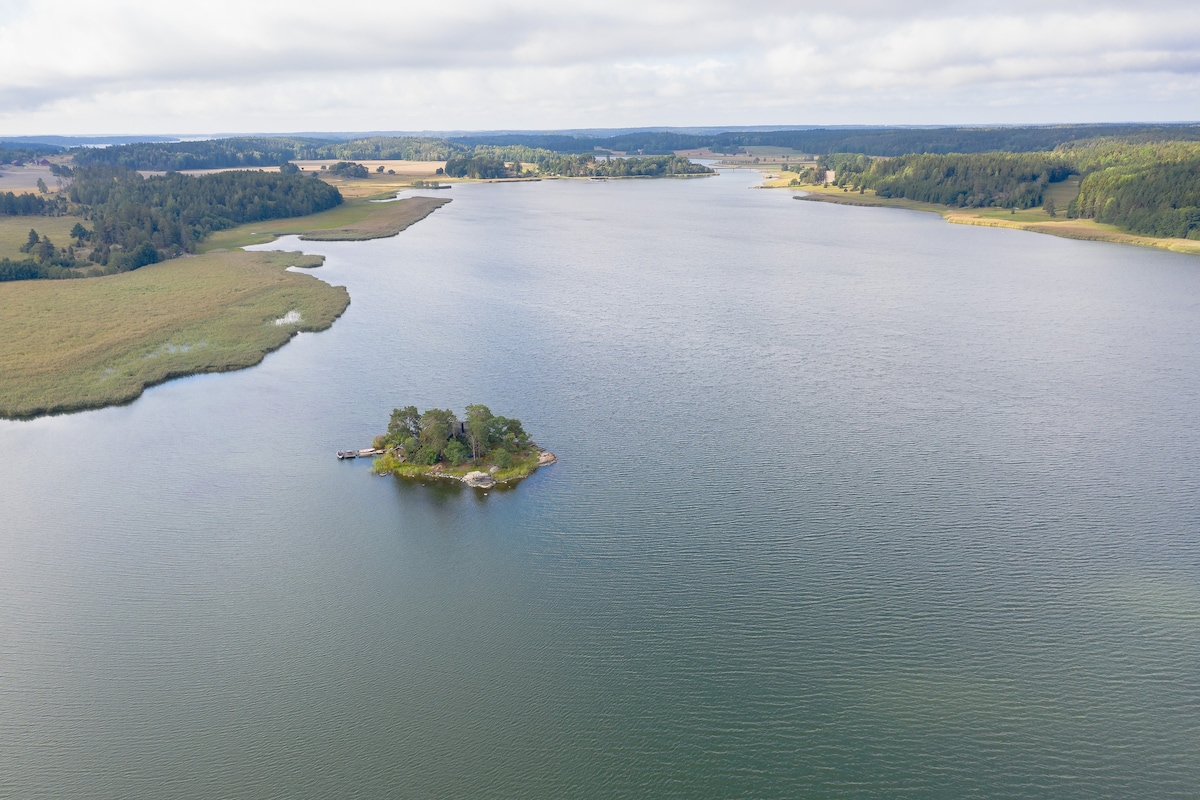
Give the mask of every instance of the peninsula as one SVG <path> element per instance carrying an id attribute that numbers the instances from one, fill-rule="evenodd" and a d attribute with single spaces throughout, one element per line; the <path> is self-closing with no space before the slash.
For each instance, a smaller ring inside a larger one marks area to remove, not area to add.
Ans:
<path id="1" fill-rule="evenodd" d="M 375 438 L 374 448 L 384 453 L 375 460 L 373 468 L 377 474 L 420 479 L 430 477 L 458 480 L 472 487 L 485 489 L 523 479 L 539 468 L 557 460 L 553 454 L 538 447 L 529 436 L 518 419 L 494 415 L 485 405 L 468 405 L 461 422 L 450 409 L 431 409 L 421 412 L 414 406 L 393 409 L 386 433 Z"/>

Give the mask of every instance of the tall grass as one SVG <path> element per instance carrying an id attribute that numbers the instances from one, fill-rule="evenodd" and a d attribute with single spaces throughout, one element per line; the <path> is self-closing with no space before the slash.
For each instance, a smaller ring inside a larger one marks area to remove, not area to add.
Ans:
<path id="1" fill-rule="evenodd" d="M 234 251 L 171 260 L 118 275 L 74 281 L 18 281 L 0 285 L 0 416 L 21 417 L 104 406 L 136 399 L 146 387 L 182 375 L 252 367 L 300 331 L 321 330 L 330 326 L 350 303 L 346 288 L 331 286 L 313 277 L 286 271 L 286 266 L 317 266 L 322 259 L 297 253 Z"/>

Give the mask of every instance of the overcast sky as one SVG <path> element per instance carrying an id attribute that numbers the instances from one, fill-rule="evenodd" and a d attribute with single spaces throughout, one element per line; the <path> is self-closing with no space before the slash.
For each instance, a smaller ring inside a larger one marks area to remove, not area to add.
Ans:
<path id="1" fill-rule="evenodd" d="M 0 0 L 0 135 L 488 129 L 784 124 L 966 124 L 1107 121 L 1192 121 L 1200 119 L 1200 3 L 1195 0 L 1003 2 L 745 0 L 741 2 L 628 0 L 581 3 L 564 0 L 446 0 L 442 2 L 262 0 Z"/>

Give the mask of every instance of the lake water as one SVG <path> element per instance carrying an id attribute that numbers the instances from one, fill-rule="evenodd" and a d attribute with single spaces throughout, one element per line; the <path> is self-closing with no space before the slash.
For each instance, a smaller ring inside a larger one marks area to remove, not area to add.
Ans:
<path id="1" fill-rule="evenodd" d="M 785 192 L 751 191 L 753 172 L 700 180 L 457 185 L 451 204 L 393 240 L 305 245 L 329 257 L 316 276 L 349 287 L 353 304 L 330 331 L 301 335 L 254 370 L 171 381 L 128 406 L 0 426 L 0 798 L 370 798 L 1197 797 L 1200 786 L 1200 260 L 1175 254 L 948 224 L 933 215 L 796 202 Z M 335 450 L 367 446 L 397 405 L 460 408 L 476 401 L 516 418 L 561 460 L 512 490 L 483 492 L 373 477 L 365 461 L 338 463 Z"/>

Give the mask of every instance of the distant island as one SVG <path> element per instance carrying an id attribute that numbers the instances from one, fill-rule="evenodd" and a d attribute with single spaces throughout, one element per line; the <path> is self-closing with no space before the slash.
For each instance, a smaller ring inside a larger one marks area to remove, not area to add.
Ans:
<path id="1" fill-rule="evenodd" d="M 557 461 L 553 454 L 541 449 L 532 440 L 518 419 L 495 415 L 485 405 L 468 405 L 461 422 L 450 409 L 431 409 L 421 412 L 415 406 L 393 409 L 385 434 L 375 437 L 374 449 L 382 454 L 374 462 L 373 469 L 378 474 L 414 478 L 436 477 L 454 479 L 476 488 L 489 488 L 523 479 L 540 467 Z"/>

